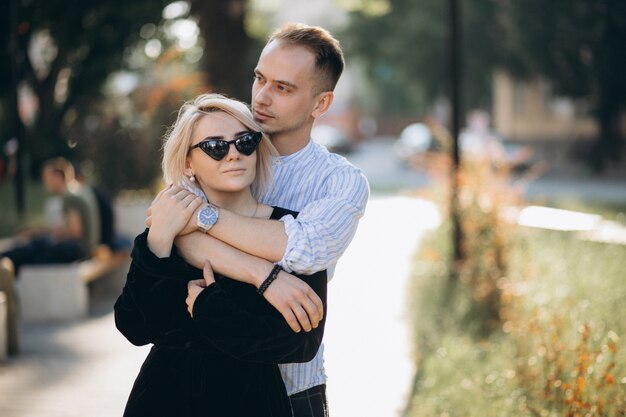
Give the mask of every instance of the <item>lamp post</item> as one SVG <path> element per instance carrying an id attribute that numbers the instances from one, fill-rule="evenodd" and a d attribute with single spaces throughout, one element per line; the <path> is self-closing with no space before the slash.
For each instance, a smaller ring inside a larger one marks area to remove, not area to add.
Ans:
<path id="1" fill-rule="evenodd" d="M 13 132 L 17 142 L 17 148 L 15 156 L 16 160 L 16 169 L 14 179 L 17 212 L 22 217 L 25 212 L 25 199 L 24 168 L 23 164 L 24 156 L 24 127 L 19 115 L 18 87 L 21 56 L 20 57 L 19 36 L 18 30 L 19 20 L 19 4 L 18 0 L 10 0 L 10 32 L 9 53 L 11 57 L 10 106 L 14 108 L 13 123 Z"/>
<path id="2" fill-rule="evenodd" d="M 463 234 L 461 222 L 461 209 L 459 205 L 459 176 L 461 161 L 459 149 L 459 138 L 462 112 L 461 105 L 461 81 L 462 73 L 461 44 L 460 40 L 461 32 L 460 5 L 458 0 L 449 0 L 448 4 L 449 10 L 448 16 L 449 20 L 449 65 L 450 87 L 451 115 L 452 155 L 451 174 L 451 189 L 450 208 L 453 238 L 453 253 L 455 264 L 464 259 L 463 244 Z"/>

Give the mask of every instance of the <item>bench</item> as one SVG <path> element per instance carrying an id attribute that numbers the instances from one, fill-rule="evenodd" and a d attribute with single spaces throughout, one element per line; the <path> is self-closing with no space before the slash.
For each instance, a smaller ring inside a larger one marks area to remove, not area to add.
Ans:
<path id="1" fill-rule="evenodd" d="M 29 322 L 39 322 L 62 321 L 80 318 L 87 315 L 89 307 L 89 287 L 90 283 L 105 277 L 123 281 L 130 265 L 130 257 L 128 251 L 113 253 L 97 253 L 93 258 L 68 264 L 26 265 L 21 268 L 17 284 L 20 303 L 20 319 Z"/>

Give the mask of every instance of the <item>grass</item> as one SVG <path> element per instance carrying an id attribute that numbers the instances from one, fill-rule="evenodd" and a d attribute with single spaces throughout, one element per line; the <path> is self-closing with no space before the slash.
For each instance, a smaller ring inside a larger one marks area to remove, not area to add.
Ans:
<path id="1" fill-rule="evenodd" d="M 4 183 L 0 185 L 0 238 L 10 237 L 22 228 L 43 224 L 43 208 L 47 195 L 43 186 L 40 182 L 31 181 L 26 183 L 25 188 L 25 201 L 26 211 L 23 216 L 18 215 L 15 193 L 15 188 L 12 184 Z"/>
<path id="2" fill-rule="evenodd" d="M 568 233 L 518 228 L 508 252 L 508 276 L 500 278 L 502 322 L 499 329 L 485 337 L 477 337 L 468 318 L 473 304 L 471 289 L 461 286 L 451 290 L 445 259 L 449 249 L 448 232 L 445 227 L 434 234 L 415 257 L 413 283 L 417 373 L 412 397 L 407 412 L 407 416 L 619 416 L 626 411 L 626 351 L 623 341 L 626 336 L 626 303 L 626 283 L 623 272 L 626 265 L 626 246 L 583 241 Z"/>

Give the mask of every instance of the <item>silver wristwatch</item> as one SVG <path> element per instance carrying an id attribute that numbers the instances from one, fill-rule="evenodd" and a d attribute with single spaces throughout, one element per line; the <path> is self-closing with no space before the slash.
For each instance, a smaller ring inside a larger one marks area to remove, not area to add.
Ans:
<path id="1" fill-rule="evenodd" d="M 205 233 L 209 231 L 218 220 L 219 216 L 219 208 L 209 202 L 208 205 L 204 207 L 198 212 L 197 219 L 197 224 L 199 228 Z"/>

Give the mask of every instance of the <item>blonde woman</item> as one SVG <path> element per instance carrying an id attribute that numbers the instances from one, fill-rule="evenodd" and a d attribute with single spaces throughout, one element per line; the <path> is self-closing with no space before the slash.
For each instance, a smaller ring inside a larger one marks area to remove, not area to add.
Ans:
<path id="1" fill-rule="evenodd" d="M 278 219 L 287 214 L 297 214 L 287 210 L 258 203 L 258 199 L 271 179 L 271 157 L 276 153 L 268 139 L 262 134 L 247 105 L 220 95 L 205 94 L 183 105 L 176 121 L 168 133 L 164 147 L 163 168 L 165 182 L 173 184 L 157 196 L 151 208 L 151 227 L 135 239 L 131 265 L 125 286 L 115 305 L 116 326 L 130 342 L 136 345 L 154 344 L 131 390 L 124 416 L 292 416 L 291 407 L 277 363 L 307 362 L 314 357 L 321 343 L 325 319 L 311 332 L 294 332 L 278 311 L 261 296 L 281 269 L 277 266 L 260 288 L 213 273 L 208 259 L 203 271 L 194 268 L 180 257 L 174 245 L 174 237 L 196 230 L 195 224 L 205 230 L 211 227 L 213 215 L 220 207 L 250 217 Z M 326 271 L 301 277 L 325 303 L 326 297 Z M 186 304 L 188 281 L 202 279 L 204 289 L 197 296 L 189 313 Z"/>

